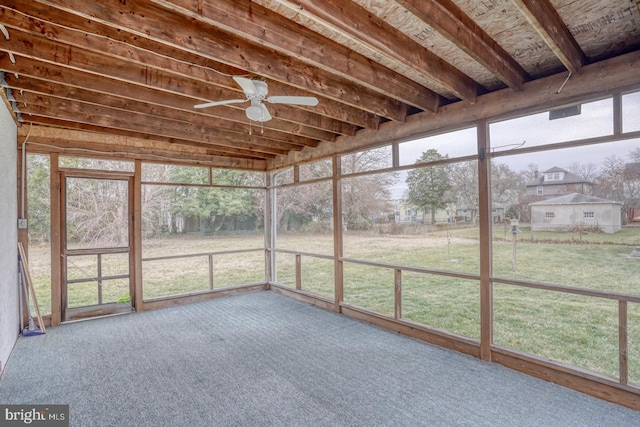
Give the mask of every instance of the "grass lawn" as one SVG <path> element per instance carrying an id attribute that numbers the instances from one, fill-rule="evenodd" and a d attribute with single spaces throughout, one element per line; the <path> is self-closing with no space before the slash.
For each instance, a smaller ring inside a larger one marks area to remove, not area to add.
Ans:
<path id="1" fill-rule="evenodd" d="M 494 284 L 494 343 L 616 377 L 618 373 L 618 307 L 616 301 Z M 628 256 L 640 242 L 640 229 L 627 229 L 615 234 L 596 233 L 580 235 L 555 232 L 534 233 L 534 240 L 526 227 L 517 237 L 516 270 L 512 269 L 513 244 L 510 233 L 499 226 L 494 229 L 493 254 L 493 276 L 640 295 L 640 258 Z M 465 228 L 454 230 L 442 230 L 420 235 L 385 235 L 370 233 L 344 233 L 344 257 L 349 258 L 479 275 L 479 245 L 477 228 Z M 405 271 L 402 275 L 402 318 L 479 340 L 479 281 Z M 143 262 L 144 297 L 148 298 L 185 293 L 209 289 L 207 256 L 180 259 Z M 394 316 L 394 272 L 392 268 L 375 267 L 346 262 L 344 266 L 344 288 L 345 302 L 364 307 L 390 316 Z M 260 234 L 234 237 L 171 238 L 144 241 L 143 258 L 215 251 L 262 248 L 265 242 Z M 214 256 L 214 288 L 264 280 L 264 253 L 256 252 Z M 334 268 L 333 261 L 302 255 L 302 289 L 329 298 L 334 298 Z M 31 268 L 43 312 L 50 308 L 49 253 L 46 246 L 32 246 L 30 250 Z M 278 248 L 327 255 L 333 255 L 333 235 L 282 235 L 278 237 Z M 630 381 L 640 384 L 640 304 L 628 304 Z M 277 253 L 278 283 L 295 287 L 295 255 Z M 73 305 L 95 303 L 95 283 L 74 295 Z M 118 272 L 121 268 L 115 258 L 107 263 L 110 272 Z M 92 269 L 90 260 L 77 259 L 83 270 Z M 108 294 L 116 299 L 121 289 Z"/>

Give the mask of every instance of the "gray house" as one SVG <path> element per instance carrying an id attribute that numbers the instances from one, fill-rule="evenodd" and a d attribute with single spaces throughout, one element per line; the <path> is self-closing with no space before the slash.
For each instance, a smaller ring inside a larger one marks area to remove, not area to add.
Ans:
<path id="1" fill-rule="evenodd" d="M 573 193 L 528 204 L 531 210 L 531 226 L 533 231 L 564 231 L 576 226 L 596 227 L 606 233 L 613 233 L 621 229 L 622 203 L 578 193 Z"/>
<path id="2" fill-rule="evenodd" d="M 559 167 L 554 167 L 543 172 L 526 185 L 526 194 L 529 200 L 539 200 L 566 194 L 575 193 L 590 194 L 593 186 L 592 183 L 573 173 Z"/>

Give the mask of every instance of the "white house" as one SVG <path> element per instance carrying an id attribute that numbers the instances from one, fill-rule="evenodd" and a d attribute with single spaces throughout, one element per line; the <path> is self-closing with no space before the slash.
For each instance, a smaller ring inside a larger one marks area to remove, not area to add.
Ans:
<path id="1" fill-rule="evenodd" d="M 612 233 L 621 230 L 622 214 L 622 203 L 578 193 L 569 194 L 528 204 L 531 210 L 531 226 L 533 231 L 564 231 L 576 226 L 596 227 L 606 233 Z"/>

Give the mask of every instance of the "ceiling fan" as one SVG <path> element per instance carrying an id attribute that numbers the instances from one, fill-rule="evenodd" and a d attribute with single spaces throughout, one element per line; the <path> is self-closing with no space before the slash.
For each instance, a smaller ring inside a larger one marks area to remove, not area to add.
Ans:
<path id="1" fill-rule="evenodd" d="M 245 99 L 234 99 L 210 102 L 196 105 L 193 107 L 198 109 L 222 105 L 241 103 L 250 101 L 250 105 L 245 110 L 247 117 L 251 120 L 258 122 L 265 122 L 271 120 L 272 117 L 263 101 L 275 104 L 286 104 L 310 106 L 314 106 L 318 105 L 318 98 L 309 96 L 271 96 L 267 97 L 268 89 L 267 83 L 257 78 L 250 79 L 244 77 L 234 76 L 233 78 L 237 84 L 241 87 L 246 97 Z"/>

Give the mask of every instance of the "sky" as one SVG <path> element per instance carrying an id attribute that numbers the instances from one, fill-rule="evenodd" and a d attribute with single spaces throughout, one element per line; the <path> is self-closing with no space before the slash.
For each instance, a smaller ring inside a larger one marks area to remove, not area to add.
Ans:
<path id="1" fill-rule="evenodd" d="M 495 158 L 493 163 L 505 163 L 513 170 L 517 172 L 527 169 L 529 164 L 537 164 L 541 172 L 556 166 L 567 169 L 574 163 L 601 165 L 607 157 L 614 155 L 628 160 L 630 151 L 640 146 L 640 138 L 609 143 L 517 155 L 518 149 L 613 134 L 612 98 L 581 104 L 581 114 L 551 121 L 547 112 L 490 124 L 491 146 L 494 152 L 511 151 L 513 155 Z M 400 144 L 400 165 L 414 164 L 423 152 L 430 148 L 436 149 L 442 154 L 447 154 L 450 158 L 475 154 L 477 150 L 476 145 L 476 129 L 472 128 L 432 137 L 424 138 Z M 640 92 L 623 95 L 623 132 L 640 131 Z M 405 172 L 400 174 L 400 182 L 392 188 L 393 198 L 401 197 L 405 189 L 404 180 L 407 176 Z"/>

